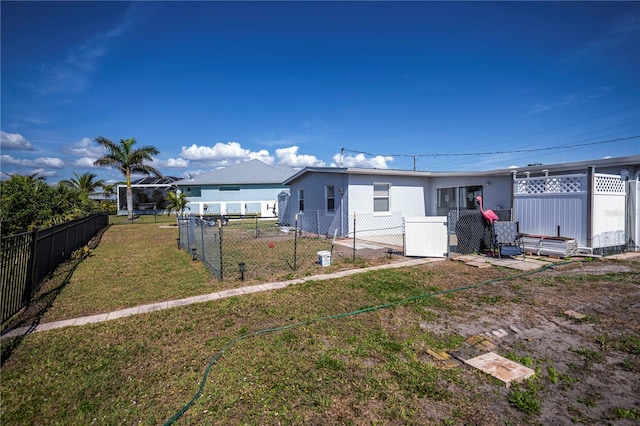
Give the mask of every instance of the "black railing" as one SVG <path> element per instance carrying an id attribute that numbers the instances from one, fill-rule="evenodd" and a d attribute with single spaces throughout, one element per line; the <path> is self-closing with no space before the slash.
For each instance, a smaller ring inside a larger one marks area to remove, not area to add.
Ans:
<path id="1" fill-rule="evenodd" d="M 1 243 L 0 266 L 0 293 L 2 297 L 2 304 L 0 312 L 2 323 L 27 305 L 33 295 L 40 287 L 45 277 L 52 273 L 56 267 L 71 257 L 72 253 L 85 245 L 102 229 L 108 225 L 109 221 L 108 212 L 95 214 L 44 229 L 3 237 Z"/>

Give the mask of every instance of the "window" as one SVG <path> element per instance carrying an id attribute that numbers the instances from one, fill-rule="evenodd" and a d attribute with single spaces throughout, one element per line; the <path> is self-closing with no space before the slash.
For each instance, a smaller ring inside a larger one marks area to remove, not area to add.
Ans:
<path id="1" fill-rule="evenodd" d="M 390 191 L 390 184 L 386 183 L 374 183 L 373 188 L 374 186 L 373 207 L 374 212 L 390 212 L 390 199 L 389 195 Z"/>
<path id="2" fill-rule="evenodd" d="M 300 189 L 299 188 L 298 193 L 299 211 L 302 212 L 304 211 L 304 189 Z"/>
<path id="3" fill-rule="evenodd" d="M 477 205 L 476 196 L 482 196 L 482 186 L 469 186 L 467 187 L 460 187 L 460 203 L 459 207 L 469 209 L 476 209 Z"/>
<path id="4" fill-rule="evenodd" d="M 220 186 L 219 189 L 219 191 L 240 191 L 240 187 L 238 186 Z"/>
<path id="5" fill-rule="evenodd" d="M 184 192 L 186 196 L 191 197 L 200 197 L 201 195 L 201 188 L 199 187 L 187 187 Z"/>
<path id="6" fill-rule="evenodd" d="M 464 187 L 437 188 L 437 209 L 438 215 L 443 215 L 448 213 L 448 211 L 460 208 L 461 209 L 476 209 L 476 198 L 478 195 L 482 195 L 482 186 L 468 186 Z"/>
<path id="7" fill-rule="evenodd" d="M 329 212 L 335 212 L 335 189 L 334 185 L 326 185 L 325 187 L 326 201 L 326 211 Z"/>
<path id="8" fill-rule="evenodd" d="M 450 188 L 441 188 L 437 189 L 437 207 L 440 208 L 445 208 L 445 209 L 457 207 L 456 200 L 456 187 Z"/>

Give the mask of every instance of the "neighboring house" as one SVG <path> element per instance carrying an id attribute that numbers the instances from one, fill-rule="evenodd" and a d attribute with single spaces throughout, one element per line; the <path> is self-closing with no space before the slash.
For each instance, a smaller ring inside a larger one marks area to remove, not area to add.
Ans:
<path id="1" fill-rule="evenodd" d="M 273 166 L 258 160 L 251 160 L 197 176 L 192 179 L 184 179 L 174 183 L 188 198 L 189 202 L 187 206 L 190 214 L 205 215 L 257 215 L 261 217 L 277 217 L 277 205 L 278 197 L 283 191 L 288 193 L 288 188 L 281 183 L 294 173 L 294 169 L 283 166 Z"/>
<path id="2" fill-rule="evenodd" d="M 478 208 L 476 196 L 483 196 L 484 209 L 507 210 L 514 208 L 516 179 L 540 176 L 554 176 L 576 174 L 586 175 L 590 167 L 594 167 L 597 173 L 613 174 L 623 180 L 640 180 L 640 155 L 570 163 L 566 163 L 477 172 L 439 172 L 378 169 L 311 167 L 298 171 L 283 182 L 291 189 L 284 223 L 293 222 L 294 218 L 316 216 L 316 220 L 307 231 L 313 231 L 320 234 L 333 235 L 336 229 L 339 236 L 348 236 L 351 228 L 351 222 L 360 215 L 367 215 L 368 220 L 394 226 L 406 216 L 447 216 L 451 212 Z M 562 198 L 560 193 L 547 193 L 545 197 Z M 586 187 L 579 190 L 586 193 Z"/>
<path id="3" fill-rule="evenodd" d="M 147 177 L 131 182 L 133 197 L 133 209 L 135 214 L 163 214 L 168 203 L 165 199 L 170 189 L 179 178 L 167 176 L 161 177 Z M 117 215 L 127 215 L 126 185 L 120 183 L 117 187 L 116 197 L 117 199 Z"/>

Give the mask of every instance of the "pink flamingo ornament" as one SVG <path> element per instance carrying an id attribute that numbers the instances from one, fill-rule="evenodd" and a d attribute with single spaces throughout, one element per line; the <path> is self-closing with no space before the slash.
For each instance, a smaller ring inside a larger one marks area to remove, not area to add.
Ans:
<path id="1" fill-rule="evenodd" d="M 483 216 L 489 223 L 491 225 L 495 222 L 499 220 L 499 218 L 496 213 L 492 210 L 491 209 L 487 210 L 483 210 L 483 201 L 481 196 L 477 196 L 476 198 L 479 203 L 480 207 L 480 210 Z"/>

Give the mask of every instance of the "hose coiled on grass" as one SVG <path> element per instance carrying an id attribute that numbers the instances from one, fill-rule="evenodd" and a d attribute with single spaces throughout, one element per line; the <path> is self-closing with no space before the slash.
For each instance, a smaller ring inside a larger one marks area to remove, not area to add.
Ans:
<path id="1" fill-rule="evenodd" d="M 200 397 L 202 393 L 211 370 L 215 364 L 227 350 L 239 342 L 247 338 L 269 333 L 307 325 L 326 320 L 344 318 L 408 303 L 420 299 L 468 290 L 489 284 L 523 277 L 535 274 L 557 266 L 578 262 L 579 261 L 564 261 L 550 264 L 535 270 L 500 278 L 497 278 L 461 287 L 413 296 L 397 301 L 353 311 L 316 318 L 296 323 L 252 332 L 241 336 L 234 339 L 226 345 L 217 353 L 211 359 L 206 368 L 198 389 L 190 401 L 186 404 L 167 421 L 163 426 L 170 426 L 182 416 L 196 401 Z"/>

